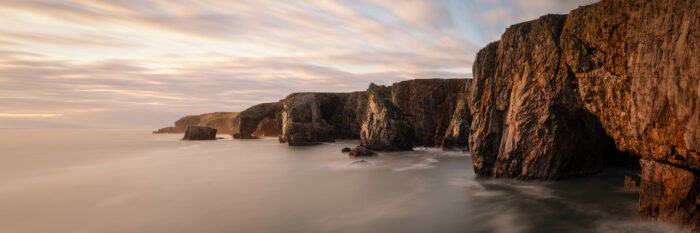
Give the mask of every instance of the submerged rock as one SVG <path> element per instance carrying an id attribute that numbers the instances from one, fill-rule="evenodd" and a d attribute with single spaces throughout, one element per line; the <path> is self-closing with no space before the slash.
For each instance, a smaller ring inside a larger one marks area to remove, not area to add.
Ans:
<path id="1" fill-rule="evenodd" d="M 183 140 L 215 140 L 216 136 L 217 130 L 212 128 L 201 126 L 188 126 L 183 138 Z"/>
<path id="2" fill-rule="evenodd" d="M 346 152 L 350 152 L 352 150 L 350 148 L 346 147 L 344 148 L 342 148 L 341 152 L 346 153 Z"/>
<path id="3" fill-rule="evenodd" d="M 257 137 L 252 135 L 260 128 L 260 123 L 266 119 L 275 119 L 277 114 L 281 108 L 280 102 L 272 102 L 270 103 L 264 103 L 253 106 L 241 112 L 236 117 L 232 119 L 233 130 L 233 135 L 234 139 L 256 139 Z M 271 126 L 263 125 L 262 128 L 268 128 Z M 268 125 L 274 123 L 274 121 L 269 121 Z"/>
<path id="4" fill-rule="evenodd" d="M 349 156 L 352 157 L 366 157 L 378 155 L 375 152 L 365 147 L 359 146 L 357 146 L 350 151 Z"/>
<path id="5" fill-rule="evenodd" d="M 360 138 L 362 146 L 370 149 L 383 150 L 409 150 L 413 149 L 414 131 L 413 127 L 404 115 L 401 109 L 392 102 L 391 89 L 385 86 L 379 86 L 372 83 L 367 91 L 368 95 L 368 105 L 367 112 L 362 125 Z"/>
<path id="6" fill-rule="evenodd" d="M 310 145 L 314 145 L 323 142 L 330 142 L 336 139 L 358 139 L 359 137 L 362 120 L 367 108 L 367 96 L 366 92 L 354 92 L 350 93 L 295 93 L 290 95 L 282 101 L 282 108 L 277 117 L 280 130 L 279 140 L 283 143 L 287 143 L 291 146 Z"/>
<path id="7" fill-rule="evenodd" d="M 355 161 L 350 164 L 353 166 L 366 166 L 371 165 L 371 163 L 365 160 L 358 160 L 360 161 Z"/>

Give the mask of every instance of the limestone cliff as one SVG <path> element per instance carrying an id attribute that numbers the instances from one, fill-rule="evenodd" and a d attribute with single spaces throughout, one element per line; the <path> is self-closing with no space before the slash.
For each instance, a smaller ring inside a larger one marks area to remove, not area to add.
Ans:
<path id="1" fill-rule="evenodd" d="M 471 91 L 472 79 L 467 79 L 463 89 L 460 94 L 448 126 L 445 132 L 445 134 L 442 140 L 441 147 L 446 150 L 455 149 L 468 149 L 468 139 L 472 118 L 471 110 L 469 108 Z"/>
<path id="2" fill-rule="evenodd" d="M 391 92 L 391 100 L 400 110 L 413 127 L 414 135 L 413 146 L 432 147 L 437 147 L 441 145 L 447 129 L 452 119 L 455 109 L 466 84 L 466 79 L 414 79 L 395 83 L 390 86 Z"/>
<path id="3" fill-rule="evenodd" d="M 578 80 L 579 92 L 586 109 L 599 118 L 606 131 L 614 140 L 619 149 L 645 158 L 640 195 L 640 214 L 644 218 L 661 220 L 689 225 L 700 232 L 700 203 L 698 177 L 700 172 L 700 55 L 700 1 L 691 0 L 647 1 L 610 0 L 577 9 L 571 12 L 561 36 L 561 46 L 564 50 L 565 63 Z"/>
<path id="4" fill-rule="evenodd" d="M 470 139 L 470 146 L 477 174 L 544 179 L 591 172 L 599 169 L 602 139 L 609 135 L 618 149 L 643 158 L 640 191 L 640 214 L 642 218 L 682 224 L 700 233 L 700 204 L 698 176 L 700 168 L 700 80 L 697 76 L 700 70 L 700 42 L 700 2 L 692 0 L 606 0 L 574 10 L 567 16 L 545 16 L 538 20 L 512 26 L 504 34 L 499 42 L 493 43 L 480 51 L 473 67 L 475 78 L 470 102 L 473 115 Z"/>
<path id="5" fill-rule="evenodd" d="M 566 15 L 547 15 L 538 19 L 509 27 L 498 42 L 490 44 L 479 52 L 474 64 L 474 81 L 471 99 L 471 111 L 473 115 L 469 145 L 476 174 L 482 176 L 507 177 L 550 180 L 568 176 L 589 174 L 599 171 L 603 165 L 603 157 L 608 141 L 598 120 L 586 112 L 577 94 L 575 77 L 564 67 L 560 67 L 561 51 L 558 46 L 560 33 L 566 20 Z"/>
<path id="6" fill-rule="evenodd" d="M 254 134 L 259 136 L 261 130 L 267 131 L 268 134 L 276 132 L 276 116 L 281 108 L 281 104 L 278 102 L 271 102 L 269 103 L 264 103 L 255 105 L 241 112 L 234 118 L 231 121 L 232 128 L 231 129 L 234 139 L 253 139 L 257 138 Z M 267 135 L 263 133 L 264 136 L 269 136 Z M 260 125 L 262 121 L 264 124 Z M 271 136 L 277 136 L 275 135 L 268 135 Z"/>
<path id="7" fill-rule="evenodd" d="M 367 111 L 362 124 L 360 137 L 362 146 L 369 149 L 380 150 L 411 150 L 413 147 L 414 133 L 414 129 L 412 125 L 403 113 L 403 112 L 392 100 L 391 87 L 375 85 L 373 82 L 369 87 L 367 91 L 368 98 Z"/>
<path id="8" fill-rule="evenodd" d="M 281 110 L 277 115 L 278 123 L 280 131 L 279 140 L 283 143 L 287 143 L 291 146 L 304 145 L 313 145 L 322 142 L 329 142 L 338 139 L 355 139 L 359 138 L 361 123 L 367 107 L 367 96 L 366 92 L 353 92 L 351 93 L 295 93 L 290 95 L 281 102 Z"/>

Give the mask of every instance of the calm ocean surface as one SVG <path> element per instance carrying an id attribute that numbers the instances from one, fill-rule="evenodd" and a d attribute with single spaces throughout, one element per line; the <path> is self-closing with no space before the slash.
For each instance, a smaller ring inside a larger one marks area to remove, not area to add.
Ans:
<path id="1" fill-rule="evenodd" d="M 154 135 L 148 130 L 52 130 L 0 129 L 0 233 L 51 233 L 56 232 L 145 233 L 165 232 L 170 233 L 309 232 L 402 232 L 504 232 L 678 232 L 674 227 L 654 223 L 640 222 L 637 216 L 637 191 L 623 188 L 623 171 L 607 171 L 593 178 L 572 179 L 560 182 L 522 182 L 504 179 L 475 179 L 472 169 L 471 159 L 467 153 L 418 150 L 411 152 L 380 153 L 378 157 L 366 159 L 370 165 L 353 165 L 354 160 L 340 152 L 341 148 L 354 146 L 359 141 L 344 141 L 309 147 L 289 147 L 278 142 L 276 138 L 251 140 L 180 141 L 181 135 Z"/>

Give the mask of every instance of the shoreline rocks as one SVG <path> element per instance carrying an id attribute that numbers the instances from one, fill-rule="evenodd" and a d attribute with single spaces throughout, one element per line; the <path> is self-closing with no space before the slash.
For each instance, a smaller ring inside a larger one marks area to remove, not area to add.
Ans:
<path id="1" fill-rule="evenodd" d="M 368 157 L 377 155 L 377 153 L 365 147 L 361 146 L 356 146 L 356 147 L 352 149 L 349 153 L 349 156 L 354 158 L 355 157 Z"/>

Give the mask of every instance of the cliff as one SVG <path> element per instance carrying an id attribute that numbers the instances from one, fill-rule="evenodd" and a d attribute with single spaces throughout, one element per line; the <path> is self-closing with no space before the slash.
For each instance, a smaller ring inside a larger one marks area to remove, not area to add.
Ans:
<path id="1" fill-rule="evenodd" d="M 560 67 L 561 51 L 558 47 L 559 36 L 566 19 L 566 15 L 547 15 L 536 20 L 511 26 L 506 31 L 499 42 L 492 43 L 478 53 L 474 65 L 473 95 L 471 97 L 471 111 L 473 115 L 469 145 L 476 174 L 482 176 L 509 177 L 550 180 L 570 176 L 592 174 L 603 168 L 603 157 L 606 150 L 608 140 L 600 124 L 596 118 L 586 112 L 577 94 L 575 79 L 565 67 Z"/>
<path id="2" fill-rule="evenodd" d="M 313 145 L 322 142 L 330 142 L 336 139 L 355 139 L 359 138 L 361 123 L 367 107 L 367 96 L 366 92 L 354 92 L 350 93 L 292 93 L 281 102 L 281 110 L 277 115 L 277 119 L 280 131 L 279 140 L 283 143 L 287 143 L 291 146 L 306 145 Z"/>
<path id="3" fill-rule="evenodd" d="M 223 134 L 230 134 L 232 131 L 231 120 L 239 114 L 236 112 L 215 112 L 211 113 L 207 113 L 198 115 L 189 115 L 181 118 L 177 120 L 174 124 L 176 126 L 166 127 L 156 130 L 152 133 L 184 133 L 188 126 L 203 126 L 212 128 L 216 129 L 218 133 Z"/>
<path id="4" fill-rule="evenodd" d="M 600 120 L 608 135 L 612 137 L 619 149 L 644 158 L 640 194 L 640 213 L 643 218 L 661 220 L 689 225 L 700 232 L 700 186 L 698 182 L 700 171 L 700 81 L 698 75 L 700 71 L 700 2 L 692 0 L 650 1 L 626 1 L 617 0 L 602 2 L 572 11 L 562 34 L 561 46 L 564 50 L 566 64 L 578 80 L 579 92 L 586 108 Z"/>
<path id="5" fill-rule="evenodd" d="M 369 149 L 380 150 L 412 150 L 414 138 L 414 130 L 413 126 L 406 117 L 403 112 L 392 100 L 391 88 L 389 87 L 376 85 L 372 83 L 367 90 L 368 100 L 367 112 L 364 118 L 361 128 L 361 145 Z"/>
<path id="6" fill-rule="evenodd" d="M 281 104 L 278 102 L 272 102 L 268 103 L 264 103 L 255 105 L 243 111 L 231 120 L 231 129 L 234 139 L 254 139 L 261 135 L 266 136 L 277 136 L 274 131 L 278 131 L 276 125 L 276 116 L 281 108 Z"/>
<path id="7" fill-rule="evenodd" d="M 477 174 L 484 175 L 539 179 L 550 179 L 590 173 L 600 169 L 601 157 L 619 153 L 603 153 L 600 149 L 608 147 L 605 138 L 612 138 L 616 148 L 608 148 L 608 152 L 617 149 L 641 158 L 642 171 L 640 189 L 640 214 L 641 218 L 683 224 L 696 231 L 700 231 L 700 185 L 699 181 L 700 167 L 700 105 L 699 52 L 700 2 L 691 0 L 606 0 L 574 10 L 567 16 L 545 16 L 537 20 L 511 26 L 503 35 L 500 41 L 491 44 L 480 51 L 474 64 L 474 83 L 470 102 L 473 115 L 470 139 L 470 149 Z"/>
<path id="8" fill-rule="evenodd" d="M 466 83 L 466 79 L 414 79 L 395 83 L 390 87 L 391 91 L 391 100 L 401 111 L 412 126 L 414 133 L 413 146 L 434 147 L 441 146 L 446 131 L 452 120 L 453 114 L 462 94 Z"/>
<path id="9" fill-rule="evenodd" d="M 441 143 L 441 147 L 446 150 L 459 149 L 468 149 L 468 138 L 472 120 L 472 115 L 469 107 L 470 103 L 470 98 L 472 86 L 472 79 L 467 79 L 461 92 L 458 97 L 458 99 L 448 126 Z"/>

